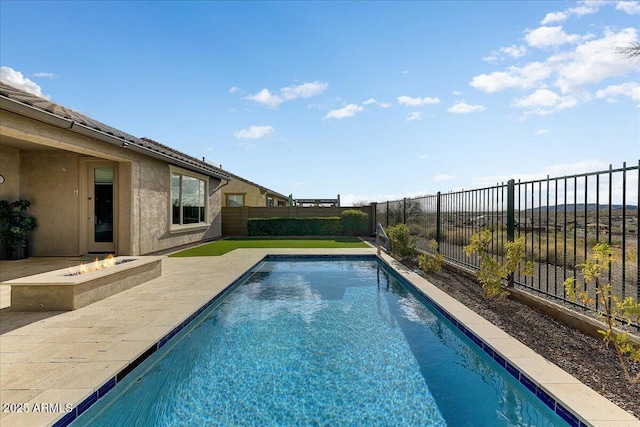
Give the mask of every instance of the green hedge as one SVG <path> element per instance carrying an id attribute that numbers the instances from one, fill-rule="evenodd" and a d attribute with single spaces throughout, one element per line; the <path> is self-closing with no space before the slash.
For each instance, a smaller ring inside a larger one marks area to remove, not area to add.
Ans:
<path id="1" fill-rule="evenodd" d="M 338 236 L 342 234 L 342 226 L 340 217 L 321 217 L 301 218 L 279 217 L 273 217 L 271 218 L 249 218 L 247 223 L 249 236 Z"/>
<path id="2" fill-rule="evenodd" d="M 359 210 L 353 209 L 349 209 L 342 212 L 341 216 L 342 224 L 342 228 L 344 235 L 351 236 L 360 236 L 368 234 L 368 214 Z"/>

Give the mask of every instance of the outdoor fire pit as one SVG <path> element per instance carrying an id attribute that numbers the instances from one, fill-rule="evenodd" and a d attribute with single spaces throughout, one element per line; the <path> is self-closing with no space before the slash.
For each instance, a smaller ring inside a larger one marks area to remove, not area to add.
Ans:
<path id="1" fill-rule="evenodd" d="M 86 264 L 2 282 L 2 284 L 11 286 L 11 305 L 13 311 L 65 311 L 77 309 L 153 279 L 161 276 L 161 257 L 113 257 L 105 260 Z"/>

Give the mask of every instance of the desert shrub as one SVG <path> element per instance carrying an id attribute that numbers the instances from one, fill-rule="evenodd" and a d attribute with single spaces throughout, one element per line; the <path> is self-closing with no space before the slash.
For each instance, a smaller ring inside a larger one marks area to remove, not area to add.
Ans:
<path id="1" fill-rule="evenodd" d="M 610 283 L 605 284 L 601 283 L 608 273 L 613 256 L 613 252 L 607 243 L 597 243 L 592 250 L 592 255 L 583 263 L 578 266 L 581 274 L 586 282 L 595 284 L 595 294 L 591 295 L 586 291 L 577 289 L 575 277 L 567 279 L 564 284 L 568 297 L 575 302 L 579 297 L 585 306 L 593 306 L 597 299 L 604 312 L 599 313 L 600 318 L 605 324 L 607 328 L 598 331 L 602 336 L 606 346 L 613 345 L 627 381 L 632 384 L 640 384 L 640 373 L 634 376 L 630 374 L 629 363 L 640 363 L 640 346 L 629 339 L 626 333 L 614 330 L 618 324 L 617 318 L 629 323 L 640 320 L 640 304 L 631 297 L 621 300 L 612 294 L 612 287 Z"/>
<path id="2" fill-rule="evenodd" d="M 368 214 L 362 211 L 353 209 L 349 209 L 342 212 L 341 217 L 343 234 L 349 236 L 359 236 L 368 234 Z"/>
<path id="3" fill-rule="evenodd" d="M 442 255 L 438 251 L 438 242 L 433 238 L 429 243 L 429 249 L 432 253 L 427 253 L 421 254 L 418 258 L 418 266 L 423 272 L 427 273 L 436 271 L 440 271 L 442 268 Z"/>
<path id="4" fill-rule="evenodd" d="M 424 237 L 431 240 L 432 239 L 434 239 L 435 240 L 437 236 L 437 227 L 435 226 L 428 226 L 424 231 Z"/>
<path id="5" fill-rule="evenodd" d="M 530 274 L 533 269 L 533 265 L 531 261 L 526 261 L 525 244 L 525 238 L 521 237 L 512 242 L 504 242 L 503 253 L 500 260 L 491 252 L 492 242 L 495 246 L 495 235 L 489 230 L 484 230 L 479 233 L 471 236 L 471 240 L 470 244 L 464 247 L 464 251 L 467 256 L 477 255 L 480 260 L 480 269 L 476 275 L 483 288 L 483 293 L 486 298 L 502 298 L 509 294 L 507 288 L 513 286 L 515 275 L 518 271 L 524 274 Z M 506 280 L 506 285 L 502 282 Z"/>
<path id="6" fill-rule="evenodd" d="M 452 228 L 446 234 L 446 242 L 456 245 L 463 246 L 469 244 L 470 240 L 467 230 L 460 228 Z"/>
<path id="7" fill-rule="evenodd" d="M 412 239 L 407 225 L 402 223 L 388 228 L 386 232 L 391 243 L 391 252 L 401 257 L 405 257 L 413 255 L 415 252 L 415 245 L 416 243 L 415 238 Z"/>
<path id="8" fill-rule="evenodd" d="M 408 226 L 410 235 L 415 236 L 424 237 L 425 231 L 423 227 L 420 224 L 416 223 L 409 223 Z"/>

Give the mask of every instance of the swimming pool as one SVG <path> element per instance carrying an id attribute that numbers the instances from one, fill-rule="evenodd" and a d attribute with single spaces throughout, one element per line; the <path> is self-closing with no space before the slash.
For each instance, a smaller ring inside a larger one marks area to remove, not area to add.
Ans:
<path id="1" fill-rule="evenodd" d="M 72 424 L 77 425 L 472 425 L 567 425 L 557 415 L 499 364 L 499 359 L 482 350 L 462 331 L 454 326 L 408 285 L 376 259 L 322 259 L 269 259 L 261 263 L 235 285 L 227 296 L 219 299 L 164 346 L 154 353 Z"/>

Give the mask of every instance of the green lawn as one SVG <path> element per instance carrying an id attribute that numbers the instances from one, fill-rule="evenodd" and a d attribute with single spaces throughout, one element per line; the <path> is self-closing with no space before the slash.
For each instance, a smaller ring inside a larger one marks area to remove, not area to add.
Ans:
<path id="1" fill-rule="evenodd" d="M 188 249 L 169 255 L 171 257 L 215 256 L 219 256 L 238 248 L 366 248 L 368 245 L 356 237 L 338 237 L 334 238 L 306 238 L 302 239 L 284 238 L 233 238 L 215 241 L 211 243 Z"/>

